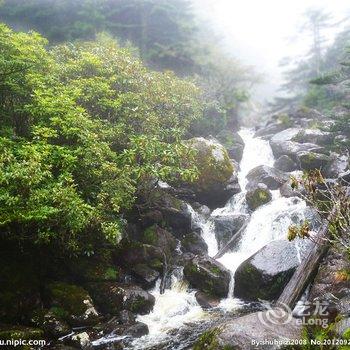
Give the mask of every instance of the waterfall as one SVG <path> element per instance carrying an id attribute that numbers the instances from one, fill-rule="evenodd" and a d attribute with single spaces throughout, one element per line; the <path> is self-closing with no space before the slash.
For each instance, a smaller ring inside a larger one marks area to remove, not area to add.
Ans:
<path id="1" fill-rule="evenodd" d="M 289 226 L 296 221 L 300 222 L 305 219 L 306 203 L 297 197 L 287 198 L 281 197 L 279 191 L 272 191 L 272 201 L 260 207 L 253 212 L 238 244 L 233 251 L 226 252 L 219 260 L 231 273 L 231 280 L 228 297 L 221 301 L 218 308 L 223 312 L 230 311 L 240 308 L 244 302 L 233 297 L 234 283 L 234 273 L 240 264 L 272 240 L 285 238 Z M 137 320 L 146 323 L 149 328 L 149 335 L 136 340 L 132 344 L 132 349 L 143 349 L 163 342 L 170 336 L 168 331 L 179 329 L 188 322 L 196 322 L 208 318 L 208 313 L 202 310 L 196 300 L 194 292 L 188 292 L 188 286 L 182 279 L 182 272 L 178 271 L 177 275 L 172 275 L 172 285 L 170 289 L 165 290 L 164 294 L 160 294 L 158 283 L 152 292 L 156 299 L 153 311 L 149 315 L 138 316 Z M 246 177 L 250 170 L 260 165 L 273 166 L 274 160 L 273 154 L 268 141 L 259 138 L 255 138 L 252 130 L 244 129 L 239 132 L 245 143 L 243 155 L 238 174 L 238 180 L 242 191 L 231 198 L 224 207 L 214 210 L 208 219 L 198 213 L 189 205 L 188 209 L 192 216 L 193 228 L 200 228 L 204 239 L 208 246 L 208 253 L 212 258 L 218 251 L 218 245 L 215 234 L 215 227 L 213 221 L 213 217 L 230 214 L 247 214 L 248 210 L 245 202 L 245 198 L 247 181 Z"/>

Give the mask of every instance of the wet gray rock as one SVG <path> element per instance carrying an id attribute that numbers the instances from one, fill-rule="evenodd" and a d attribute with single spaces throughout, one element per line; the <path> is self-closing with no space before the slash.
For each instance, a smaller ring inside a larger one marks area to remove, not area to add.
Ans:
<path id="1" fill-rule="evenodd" d="M 155 270 L 151 268 L 146 264 L 138 264 L 136 265 L 131 267 L 130 271 L 136 279 L 142 286 L 142 287 L 147 289 L 152 287 L 156 284 L 155 283 L 160 276 L 160 272 Z"/>
<path id="2" fill-rule="evenodd" d="M 350 295 L 350 282 L 346 275 L 342 276 L 341 271 L 350 271 L 350 263 L 346 254 L 341 252 L 341 248 L 332 247 L 324 258 L 320 265 L 316 276 L 310 290 L 309 300 L 320 299 L 325 295 L 330 293 L 339 299 Z"/>
<path id="3" fill-rule="evenodd" d="M 266 139 L 267 139 L 287 128 L 288 128 L 288 126 L 282 123 L 273 123 L 261 128 L 256 132 L 254 136 L 257 137 L 262 137 Z"/>
<path id="4" fill-rule="evenodd" d="M 175 235 L 180 236 L 191 231 L 191 216 L 187 209 L 187 204 L 173 194 L 177 191 L 170 187 L 161 188 L 163 187 L 155 187 L 147 193 L 142 195 L 139 201 L 143 204 L 144 208 L 141 217 L 143 225 L 146 228 L 155 224 L 161 225 L 165 222 Z"/>
<path id="5" fill-rule="evenodd" d="M 259 183 L 265 184 L 270 190 L 275 190 L 279 188 L 289 179 L 288 175 L 274 168 L 264 165 L 260 165 L 249 172 L 247 176 L 248 184 L 246 188 L 248 189 L 257 187 Z"/>
<path id="6" fill-rule="evenodd" d="M 274 350 L 285 349 L 285 346 L 273 344 L 275 343 L 273 342 L 290 340 L 301 339 L 302 335 L 302 326 L 298 323 L 297 319 L 293 318 L 288 322 L 284 323 L 287 318 L 277 318 L 275 322 L 269 322 L 265 312 L 260 313 L 256 312 L 224 323 L 220 328 L 222 331 L 218 333 L 215 340 L 217 343 L 219 349 L 252 350 L 258 349 L 269 350 Z M 264 341 L 271 342 L 271 344 L 263 345 Z M 253 343 L 256 342 L 260 342 L 260 346 Z M 265 320 L 264 324 L 261 319 Z"/>
<path id="7" fill-rule="evenodd" d="M 220 215 L 212 217 L 214 223 L 214 227 L 216 239 L 218 243 L 219 249 L 220 249 L 226 245 L 244 224 L 249 216 L 242 214 L 229 214 L 227 215 Z"/>
<path id="8" fill-rule="evenodd" d="M 271 301 L 277 299 L 299 264 L 298 253 L 294 243 L 283 240 L 277 240 L 268 244 L 241 264 L 236 271 L 235 278 L 234 295 L 239 298 L 246 300 L 256 301 L 260 299 Z"/>
<path id="9" fill-rule="evenodd" d="M 270 140 L 270 145 L 274 155 L 276 159 L 284 155 L 288 155 L 293 161 L 297 161 L 297 154 L 300 152 L 308 152 L 323 153 L 327 153 L 323 147 L 310 143 L 299 143 L 291 141 L 276 141 Z"/>
<path id="10" fill-rule="evenodd" d="M 327 177 L 327 170 L 331 164 L 333 160 L 330 156 L 323 154 L 319 154 L 314 152 L 304 151 L 302 152 L 298 152 L 297 155 L 297 160 L 299 165 L 302 170 L 306 170 L 321 169 L 321 170 Z"/>
<path id="11" fill-rule="evenodd" d="M 244 146 L 244 142 L 240 135 L 238 133 L 229 131 L 227 130 L 222 130 L 216 137 L 225 147 L 228 151 L 229 157 L 235 160 L 239 163 L 241 161 L 243 154 Z"/>
<path id="12" fill-rule="evenodd" d="M 290 172 L 298 169 L 298 165 L 287 155 L 283 155 L 277 159 L 274 164 L 274 167 L 279 170 L 285 172 Z"/>
<path id="13" fill-rule="evenodd" d="M 259 207 L 271 201 L 272 197 L 272 195 L 268 188 L 265 184 L 260 183 L 255 186 L 256 187 L 249 188 L 246 194 L 246 201 L 249 209 L 253 211 Z"/>
<path id="14" fill-rule="evenodd" d="M 208 253 L 208 247 L 205 241 L 204 240 L 198 232 L 193 232 L 184 236 L 184 237 L 181 242 L 182 249 L 185 253 L 186 252 L 192 253 L 196 255 L 204 255 Z"/>
<path id="15" fill-rule="evenodd" d="M 204 309 L 209 309 L 214 308 L 218 306 L 220 302 L 220 299 L 214 297 L 203 292 L 199 291 L 198 290 L 195 294 L 196 299 L 199 305 Z"/>
<path id="16" fill-rule="evenodd" d="M 212 296 L 223 298 L 228 295 L 230 280 L 231 279 L 230 272 L 221 264 L 212 258 L 203 256 L 199 257 L 198 256 L 186 262 L 184 269 L 184 275 L 192 287 Z"/>
<path id="17" fill-rule="evenodd" d="M 289 198 L 290 197 L 301 197 L 301 194 L 305 194 L 305 192 L 304 190 L 300 188 L 297 190 L 296 190 L 291 187 L 291 183 L 292 182 L 288 181 L 286 183 L 281 186 L 280 191 L 281 196 Z"/>
<path id="18" fill-rule="evenodd" d="M 273 142 L 281 142 L 292 141 L 293 139 L 301 130 L 300 128 L 288 128 L 276 134 L 272 137 L 270 141 Z"/>
<path id="19" fill-rule="evenodd" d="M 293 141 L 301 143 L 312 143 L 320 146 L 324 146 L 329 145 L 333 142 L 334 136 L 334 134 L 329 132 L 322 131 L 318 129 L 301 129 L 296 135 L 292 137 L 291 141 Z"/>

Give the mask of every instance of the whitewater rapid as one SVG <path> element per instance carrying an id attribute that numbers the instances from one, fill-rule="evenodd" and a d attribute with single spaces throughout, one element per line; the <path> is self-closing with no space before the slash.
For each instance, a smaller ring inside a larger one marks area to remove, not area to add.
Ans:
<path id="1" fill-rule="evenodd" d="M 272 201 L 260 207 L 253 212 L 238 244 L 233 251 L 228 252 L 218 259 L 231 273 L 231 281 L 229 293 L 226 299 L 221 301 L 218 308 L 225 312 L 241 308 L 244 303 L 233 296 L 234 280 L 234 273 L 240 264 L 272 240 L 286 238 L 288 227 L 296 221 L 300 222 L 305 219 L 306 203 L 297 197 L 288 198 L 282 197 L 278 191 L 272 191 Z M 155 297 L 156 301 L 153 311 L 149 315 L 138 316 L 137 320 L 148 325 L 149 329 L 148 335 L 132 342 L 132 349 L 146 349 L 151 346 L 162 343 L 173 336 L 173 331 L 182 327 L 187 324 L 207 319 L 210 315 L 201 308 L 195 298 L 195 291 L 189 291 L 188 285 L 182 278 L 182 271 L 178 270 L 176 275 L 172 276 L 171 288 L 165 290 L 164 294 L 160 294 L 158 283 L 151 292 Z M 247 181 L 247 174 L 254 168 L 260 165 L 273 166 L 274 162 L 273 154 L 268 141 L 258 138 L 254 138 L 254 132 L 248 129 L 244 129 L 239 132 L 245 144 L 244 150 L 238 173 L 238 180 L 242 191 L 231 198 L 224 207 L 214 210 L 208 219 L 188 206 L 192 217 L 193 228 L 200 228 L 204 239 L 208 246 L 208 255 L 212 257 L 218 253 L 218 243 L 216 239 L 213 218 L 221 215 L 242 214 L 248 214 L 245 198 Z"/>

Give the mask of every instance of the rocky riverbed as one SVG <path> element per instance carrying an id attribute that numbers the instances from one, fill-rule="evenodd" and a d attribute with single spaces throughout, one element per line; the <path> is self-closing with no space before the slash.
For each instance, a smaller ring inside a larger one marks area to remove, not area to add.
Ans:
<path id="1" fill-rule="evenodd" d="M 8 301 L 0 306 L 0 314 L 7 324 L 0 327 L 0 336 L 19 336 L 24 339 L 47 339 L 51 349 L 183 349 L 192 347 L 203 333 L 216 329 L 222 330 L 210 335 L 218 350 L 230 345 L 236 349 L 250 349 L 248 344 L 253 337 L 278 337 L 292 338 L 300 334 L 300 327 L 279 325 L 277 330 L 265 328 L 256 322 L 254 311 L 265 309 L 265 301 L 272 302 L 276 300 L 300 263 L 308 242 L 298 241 L 291 243 L 286 240 L 288 226 L 308 219 L 315 232 L 322 221 L 289 186 L 290 175 L 319 167 L 327 179 L 349 179 L 348 159 L 343 155 L 332 153 L 327 146 L 339 135 L 321 131 L 313 126 L 315 110 L 292 110 L 289 116 L 289 123 L 282 123 L 277 116 L 267 125 L 257 130 L 242 129 L 239 133 L 226 132 L 209 139 L 195 138 L 187 141 L 197 152 L 200 176 L 195 183 L 150 183 L 148 191 L 138 196 L 136 209 L 127 214 L 128 225 L 118 248 L 103 247 L 99 253 L 83 258 L 68 257 L 54 265 L 48 276 L 40 276 L 40 252 L 33 251 L 33 255 L 9 262 L 1 279 L 14 275 L 13 284 L 4 286 L 0 292 Z M 320 268 L 308 298 L 333 297 L 338 313 L 346 313 L 350 291 L 349 282 L 332 276 L 348 263 L 332 249 Z M 316 115 L 327 124 L 327 117 Z M 5 253 L 0 257 L 5 264 L 7 258 Z M 44 289 L 38 280 L 47 281 Z"/>

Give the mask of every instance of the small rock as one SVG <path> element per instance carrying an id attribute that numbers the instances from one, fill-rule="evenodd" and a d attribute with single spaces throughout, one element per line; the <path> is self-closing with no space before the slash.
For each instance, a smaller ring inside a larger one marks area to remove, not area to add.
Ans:
<path id="1" fill-rule="evenodd" d="M 181 242 L 183 251 L 186 252 L 192 253 L 196 255 L 200 255 L 207 254 L 208 250 L 208 247 L 201 235 L 196 232 L 192 232 L 184 236 L 184 237 Z"/>
<path id="2" fill-rule="evenodd" d="M 288 175 L 274 168 L 264 165 L 260 165 L 249 172 L 247 176 L 248 182 L 247 189 L 257 187 L 259 183 L 263 183 L 271 190 L 275 190 L 279 188 L 289 179 Z"/>
<path id="3" fill-rule="evenodd" d="M 220 301 L 219 299 L 212 297 L 212 296 L 200 291 L 197 291 L 195 294 L 196 299 L 199 305 L 204 309 L 208 309 L 217 307 L 219 305 Z"/>
<path id="4" fill-rule="evenodd" d="M 72 343 L 80 348 L 84 350 L 87 349 L 92 349 L 92 346 L 89 335 L 87 332 L 82 332 L 72 336 L 71 339 Z"/>
<path id="5" fill-rule="evenodd" d="M 252 188 L 249 189 L 246 194 L 246 199 L 249 209 L 253 211 L 259 207 L 271 201 L 272 197 L 271 193 L 265 184 L 259 183 L 256 187 Z"/>
<path id="6" fill-rule="evenodd" d="M 277 159 L 274 164 L 274 167 L 279 170 L 282 171 L 286 172 L 290 172 L 298 169 L 298 167 L 296 163 L 288 156 L 287 155 L 283 155 Z"/>
<path id="7" fill-rule="evenodd" d="M 231 278 L 230 273 L 223 265 L 211 258 L 202 256 L 200 257 L 196 257 L 191 260 L 187 261 L 184 268 L 184 276 L 189 282 L 191 286 L 200 290 L 210 295 L 220 297 L 226 297 L 229 290 L 229 286 Z"/>
<path id="8" fill-rule="evenodd" d="M 243 226 L 247 219 L 247 215 L 241 214 L 231 214 L 227 215 L 223 215 L 213 216 L 212 219 L 214 223 L 215 234 L 218 245 L 220 249 L 226 245 L 239 230 Z"/>

